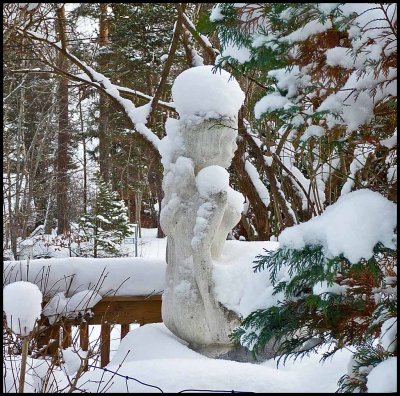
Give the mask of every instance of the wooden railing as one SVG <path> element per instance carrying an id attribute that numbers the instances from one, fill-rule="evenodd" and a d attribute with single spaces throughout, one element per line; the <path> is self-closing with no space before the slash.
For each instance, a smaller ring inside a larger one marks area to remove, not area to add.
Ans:
<path id="1" fill-rule="evenodd" d="M 59 347 L 66 348 L 72 345 L 72 326 L 79 326 L 79 330 L 80 346 L 83 351 L 87 351 L 89 346 L 89 325 L 101 325 L 100 354 L 100 364 L 102 368 L 110 362 L 110 339 L 111 325 L 116 324 L 121 324 L 121 340 L 129 331 L 129 325 L 132 323 L 144 324 L 162 322 L 161 311 L 161 295 L 153 295 L 151 296 L 119 296 L 105 297 L 94 306 L 91 310 L 93 314 L 91 317 L 85 316 L 84 319 L 80 318 L 72 319 L 64 319 L 49 326 L 48 318 L 42 316 L 40 324 L 43 329 L 37 336 L 37 342 L 40 353 L 55 356 Z M 62 331 L 62 338 L 60 346 L 60 331 Z"/>

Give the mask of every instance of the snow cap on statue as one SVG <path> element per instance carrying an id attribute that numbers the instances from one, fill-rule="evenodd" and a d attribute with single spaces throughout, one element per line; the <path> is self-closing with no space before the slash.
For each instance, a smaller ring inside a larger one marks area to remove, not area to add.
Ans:
<path id="1" fill-rule="evenodd" d="M 214 71 L 215 66 L 209 65 L 190 68 L 184 71 L 176 78 L 172 88 L 172 94 L 176 109 L 180 116 L 196 116 L 209 119 L 214 118 L 228 117 L 230 118 L 237 117 L 237 114 L 245 99 L 245 95 L 235 78 L 228 72 L 222 69 L 215 69 Z"/>

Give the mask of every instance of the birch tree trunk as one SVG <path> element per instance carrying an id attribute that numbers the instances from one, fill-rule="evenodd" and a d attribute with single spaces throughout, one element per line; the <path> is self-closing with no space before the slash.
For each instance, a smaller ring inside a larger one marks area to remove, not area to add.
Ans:
<path id="1" fill-rule="evenodd" d="M 136 191 L 135 194 L 135 220 L 137 224 L 138 228 L 138 237 L 141 238 L 141 212 L 142 196 L 142 192 L 140 191 Z"/>

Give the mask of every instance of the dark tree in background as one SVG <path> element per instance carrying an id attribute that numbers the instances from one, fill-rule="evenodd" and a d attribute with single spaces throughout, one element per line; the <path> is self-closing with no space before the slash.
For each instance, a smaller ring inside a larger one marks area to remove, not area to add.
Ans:
<path id="1" fill-rule="evenodd" d="M 58 140 L 57 163 L 57 235 L 66 234 L 70 231 L 69 217 L 68 208 L 69 210 L 68 193 L 68 152 L 70 136 L 68 107 L 69 105 L 68 80 L 61 77 L 59 81 L 58 94 Z M 63 49 L 67 48 L 65 7 L 64 5 L 56 9 L 57 19 L 57 35 Z M 68 69 L 67 60 L 62 52 L 58 53 L 58 66 L 61 71 Z"/>

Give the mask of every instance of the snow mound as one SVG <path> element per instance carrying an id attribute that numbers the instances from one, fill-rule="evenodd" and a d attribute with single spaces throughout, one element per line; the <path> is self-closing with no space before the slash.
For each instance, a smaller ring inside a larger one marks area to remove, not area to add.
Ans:
<path id="1" fill-rule="evenodd" d="M 368 393 L 395 393 L 397 390 L 397 357 L 389 357 L 389 358 L 380 363 L 371 370 L 367 377 L 367 383 Z"/>
<path id="2" fill-rule="evenodd" d="M 32 283 L 24 281 L 19 281 L 5 286 L 3 290 L 3 310 L 5 311 L 7 318 L 7 323 L 14 333 L 26 336 L 33 330 L 36 320 L 40 318 L 41 313 L 42 293 L 36 285 Z"/>
<path id="3" fill-rule="evenodd" d="M 162 323 L 153 323 L 136 328 L 129 332 L 123 339 L 116 353 L 111 360 L 110 365 L 118 365 L 123 362 L 127 362 L 158 359 L 169 359 L 178 357 L 186 359 L 207 359 L 206 357 L 192 350 L 187 347 L 188 343 L 180 339 L 175 335 Z"/>
<path id="4" fill-rule="evenodd" d="M 212 195 L 220 192 L 227 191 L 229 187 L 229 174 L 226 169 L 220 166 L 216 165 L 212 165 L 207 167 L 200 170 L 196 177 L 196 185 L 201 197 L 208 197 Z"/>
<path id="5" fill-rule="evenodd" d="M 249 61 L 251 58 L 251 53 L 249 49 L 243 46 L 239 47 L 232 43 L 231 43 L 225 47 L 222 53 L 222 57 L 228 56 L 234 59 L 239 63 L 242 64 Z"/>
<path id="6" fill-rule="evenodd" d="M 214 291 L 216 296 L 219 301 L 228 308 L 243 317 L 258 309 L 264 309 L 277 304 L 278 300 L 282 298 L 282 294 L 273 295 L 273 287 L 268 276 L 264 271 L 255 272 L 253 271 L 255 256 L 265 254 L 264 249 L 269 250 L 274 250 L 278 248 L 278 242 L 263 241 L 251 242 L 228 240 L 225 243 L 221 256 L 218 261 L 214 261 L 212 278 L 215 286 Z M 277 277 L 282 280 L 286 272 L 286 268 L 282 268 Z"/>
<path id="7" fill-rule="evenodd" d="M 190 68 L 181 73 L 176 79 L 172 88 L 172 95 L 177 110 L 180 116 L 197 116 L 207 118 L 236 117 L 238 112 L 244 101 L 245 95 L 234 77 L 229 73 L 222 69 L 213 73 L 214 66 L 209 65 Z"/>
<path id="8" fill-rule="evenodd" d="M 111 384 L 109 392 L 122 393 L 154 393 L 156 386 L 165 393 L 178 393 L 185 390 L 198 390 L 202 393 L 208 390 L 225 390 L 225 393 L 247 392 L 289 392 L 294 388 L 301 389 L 302 382 L 297 378 L 273 368 L 268 368 L 248 363 L 240 363 L 228 360 L 208 359 L 193 359 L 172 358 L 137 361 L 124 364 L 117 372 L 123 377 L 117 376 L 112 377 L 112 373 L 96 370 L 82 376 L 78 383 L 80 388 L 89 393 L 96 392 L 100 380 Z M 140 381 L 128 381 L 128 391 L 126 383 L 125 376 L 132 376 Z M 109 364 L 106 369 L 116 371 L 119 366 Z"/>
<path id="9" fill-rule="evenodd" d="M 182 138 L 180 132 L 179 120 L 171 118 L 168 118 L 165 124 L 167 135 L 161 140 L 159 148 L 162 159 L 161 160 L 165 170 L 168 170 L 171 163 L 175 162 L 179 155 L 182 155 L 184 151 L 184 146 Z"/>
<path id="10" fill-rule="evenodd" d="M 216 21 L 221 20 L 225 17 L 224 16 L 222 12 L 220 4 L 215 4 L 211 10 L 210 16 L 209 18 L 211 22 L 215 22 Z"/>
<path id="11" fill-rule="evenodd" d="M 108 392 L 122 393 L 149 392 L 162 392 L 175 393 L 185 390 L 200 390 L 204 392 L 215 390 L 235 391 L 264 393 L 297 392 L 300 388 L 306 392 L 334 392 L 337 387 L 337 382 L 346 365 L 350 355 L 350 351 L 340 351 L 330 360 L 323 365 L 319 363 L 320 356 L 316 355 L 297 360 L 295 364 L 280 365 L 280 369 L 276 369 L 276 360 L 271 359 L 261 364 L 244 363 L 227 360 L 211 359 L 201 355 L 190 349 L 185 342 L 176 337 L 167 329 L 163 323 L 157 324 L 148 324 L 133 330 L 123 339 L 117 352 L 107 367 L 108 370 L 117 371 L 121 375 L 112 377 L 112 373 L 101 370 L 85 372 L 78 382 L 78 387 L 89 392 L 96 392 L 98 388 L 98 381 L 109 384 Z M 125 376 L 139 380 L 127 380 Z"/>
<path id="12" fill-rule="evenodd" d="M 367 189 L 363 189 L 346 194 L 339 198 L 336 203 L 326 208 L 323 214 L 304 223 L 285 229 L 279 236 L 280 247 L 302 250 L 306 245 L 322 245 L 328 258 L 342 254 L 352 263 L 357 263 L 362 258 L 368 259 L 372 257 L 374 246 L 379 242 L 389 248 L 396 248 L 394 230 L 397 224 L 397 208 L 395 204 L 376 192 Z"/>
<path id="13" fill-rule="evenodd" d="M 245 199 L 242 193 L 239 192 L 229 187 L 227 191 L 228 195 L 227 197 L 228 201 L 228 202 L 235 211 L 240 214 L 243 212 Z"/>
<path id="14" fill-rule="evenodd" d="M 67 348 L 62 350 L 62 356 L 64 361 L 63 365 L 62 365 L 65 372 L 68 376 L 71 376 L 76 373 L 79 369 L 81 365 L 81 359 L 80 354 L 71 347 Z M 84 355 L 87 352 L 83 352 Z"/>
<path id="15" fill-rule="evenodd" d="M 392 352 L 392 353 L 396 351 L 397 347 L 397 317 L 392 317 L 384 322 L 382 325 L 381 330 L 380 343 L 386 351 Z"/>

